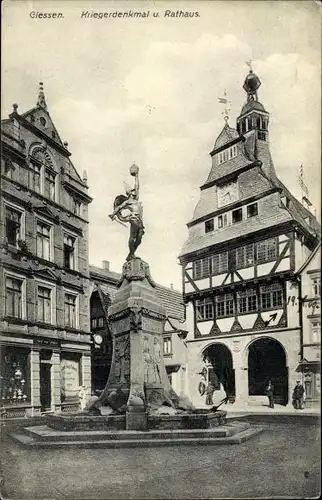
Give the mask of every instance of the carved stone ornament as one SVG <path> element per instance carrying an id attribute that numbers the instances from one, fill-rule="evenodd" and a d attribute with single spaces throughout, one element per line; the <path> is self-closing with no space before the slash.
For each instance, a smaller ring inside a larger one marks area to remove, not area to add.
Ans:
<path id="1" fill-rule="evenodd" d="M 136 305 L 135 305 L 130 308 L 131 313 L 130 320 L 130 327 L 132 331 L 137 332 L 141 329 L 142 329 L 142 308 Z"/>
<path id="2" fill-rule="evenodd" d="M 151 276 L 149 265 L 138 257 L 135 257 L 128 261 L 123 265 L 121 277 L 117 283 L 117 287 L 120 287 L 125 278 L 128 282 L 135 281 L 142 281 L 146 278 L 150 285 L 155 288 L 157 286 Z"/>

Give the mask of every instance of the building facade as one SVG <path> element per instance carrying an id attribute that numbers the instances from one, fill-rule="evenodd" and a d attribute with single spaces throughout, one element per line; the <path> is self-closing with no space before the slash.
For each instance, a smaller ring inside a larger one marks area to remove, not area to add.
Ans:
<path id="1" fill-rule="evenodd" d="M 233 401 L 244 404 L 262 404 L 266 401 L 265 388 L 270 378 L 274 382 L 276 402 L 285 405 L 291 403 L 291 392 L 295 383 L 301 350 L 301 328 L 298 308 L 294 307 L 292 296 L 298 297 L 299 289 L 296 273 L 319 242 L 320 227 L 312 213 L 292 195 L 277 176 L 269 148 L 269 114 L 258 99 L 259 78 L 250 70 L 244 84 L 247 100 L 238 116 L 236 128 L 228 126 L 228 116 L 211 152 L 212 165 L 207 181 L 200 187 L 200 198 L 188 227 L 188 238 L 181 251 L 180 258 L 183 274 L 183 296 L 188 308 L 187 315 L 189 330 L 187 341 L 189 353 L 188 364 L 190 397 L 195 404 L 204 404 L 206 396 L 202 388 L 211 381 L 217 390 L 224 389 Z"/>
<path id="2" fill-rule="evenodd" d="M 113 342 L 108 322 L 108 309 L 114 298 L 121 275 L 110 270 L 109 262 L 104 260 L 102 268 L 95 266 L 90 266 L 91 292 L 90 306 L 92 343 L 92 391 L 103 390 L 107 381 L 112 361 Z M 167 313 L 167 317 L 164 328 L 164 359 L 168 376 L 174 389 L 178 395 L 186 395 L 188 390 L 187 381 L 187 346 L 184 340 L 187 335 L 185 324 L 185 309 L 181 293 L 171 288 L 156 285 L 156 292 Z"/>
<path id="3" fill-rule="evenodd" d="M 1 213 L 0 236 L 1 253 L 0 292 L 1 411 L 4 417 L 32 415 L 47 411 L 74 409 L 78 407 L 78 388 L 83 385 L 90 387 L 91 381 L 90 356 L 89 287 L 88 246 L 88 205 L 91 200 L 88 194 L 86 174 L 82 180 L 71 161 L 67 143 L 62 142 L 48 111 L 42 84 L 40 84 L 37 106 L 21 115 L 16 104 L 8 119 L 2 120 L 1 141 L 2 150 L 1 167 Z"/>
<path id="4" fill-rule="evenodd" d="M 298 277 L 300 285 L 300 297 L 301 301 L 300 320 L 302 324 L 301 360 L 297 369 L 300 375 L 300 379 L 305 389 L 306 397 L 306 407 L 320 406 L 321 392 L 321 383 L 320 379 L 321 369 L 321 268 L 321 247 L 320 243 L 310 255 L 298 272 Z M 296 301 L 296 297 L 292 298 L 292 303 Z"/>

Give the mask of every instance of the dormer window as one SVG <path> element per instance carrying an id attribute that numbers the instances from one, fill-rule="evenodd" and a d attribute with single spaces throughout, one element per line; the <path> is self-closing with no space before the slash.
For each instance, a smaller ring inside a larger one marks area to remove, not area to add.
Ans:
<path id="1" fill-rule="evenodd" d="M 232 213 L 232 222 L 235 223 L 242 221 L 242 208 L 231 211 L 233 212 Z"/>
<path id="2" fill-rule="evenodd" d="M 208 233 L 214 231 L 214 219 L 210 219 L 205 222 L 205 233 Z"/>
<path id="3" fill-rule="evenodd" d="M 258 205 L 257 203 L 253 203 L 253 204 L 247 206 L 247 218 L 249 218 L 258 215 Z"/>
<path id="4" fill-rule="evenodd" d="M 237 156 L 237 146 L 235 145 L 229 148 L 228 148 L 217 155 L 218 159 L 218 163 L 219 165 Z"/>

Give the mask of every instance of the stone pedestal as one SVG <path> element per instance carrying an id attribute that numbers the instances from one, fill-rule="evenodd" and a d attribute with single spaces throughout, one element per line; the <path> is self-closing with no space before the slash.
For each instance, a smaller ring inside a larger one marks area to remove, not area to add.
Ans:
<path id="1" fill-rule="evenodd" d="M 160 303 L 155 291 L 155 284 L 151 277 L 148 264 L 138 258 L 134 258 L 124 264 L 118 291 L 109 310 L 109 323 L 113 338 L 113 357 L 108 381 L 104 390 L 99 399 L 99 404 L 109 406 L 119 413 L 126 413 L 127 429 L 136 430 L 143 430 L 147 424 L 147 414 L 151 414 L 162 405 L 186 409 L 188 404 L 179 398 L 170 385 L 163 360 L 163 335 L 166 312 L 164 308 Z"/>

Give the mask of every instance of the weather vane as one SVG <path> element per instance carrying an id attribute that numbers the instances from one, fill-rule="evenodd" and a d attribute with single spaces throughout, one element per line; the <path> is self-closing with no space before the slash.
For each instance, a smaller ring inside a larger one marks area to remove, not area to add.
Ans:
<path id="1" fill-rule="evenodd" d="M 114 201 L 114 212 L 108 216 L 113 220 L 116 220 L 124 226 L 126 227 L 124 223 L 130 223 L 130 235 L 128 244 L 129 246 L 129 253 L 126 259 L 128 261 L 135 257 L 135 252 L 140 244 L 144 233 L 143 216 L 143 208 L 142 204 L 139 200 L 139 167 L 134 164 L 130 168 L 130 174 L 135 178 L 134 187 L 132 188 L 124 182 L 125 186 L 126 195 L 121 194 L 116 197 Z"/>
<path id="2" fill-rule="evenodd" d="M 223 96 L 224 94 L 224 97 L 222 97 L 218 98 L 219 103 L 225 105 L 224 110 L 222 113 L 222 114 L 224 117 L 225 122 L 228 123 L 229 117 L 229 112 L 231 108 L 231 101 L 227 99 L 227 93 L 225 89 Z"/>
<path id="3" fill-rule="evenodd" d="M 251 73 L 253 71 L 252 66 L 252 59 L 248 59 L 250 60 L 245 61 L 246 65 L 250 68 L 249 69 Z"/>

